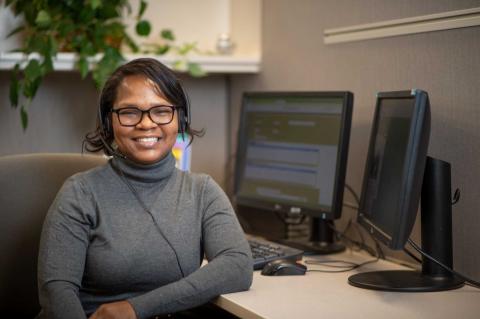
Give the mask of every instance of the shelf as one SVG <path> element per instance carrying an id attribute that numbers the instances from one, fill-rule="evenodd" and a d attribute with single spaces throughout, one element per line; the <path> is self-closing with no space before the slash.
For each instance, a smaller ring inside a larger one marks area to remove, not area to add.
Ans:
<path id="1" fill-rule="evenodd" d="M 260 57 L 252 56 L 234 56 L 211 55 L 207 56 L 190 56 L 186 59 L 190 62 L 194 62 L 199 64 L 206 73 L 221 73 L 225 74 L 246 73 L 258 73 L 260 70 Z M 73 53 L 58 53 L 54 61 L 54 69 L 57 71 L 69 71 L 74 70 L 74 66 L 77 56 Z M 21 53 L 8 53 L 0 52 L 0 70 L 9 70 L 13 68 L 16 63 L 25 59 L 25 55 Z M 124 54 L 127 61 L 142 57 L 150 57 L 155 58 L 166 65 L 171 68 L 175 61 L 183 59 L 183 57 L 171 56 L 156 56 L 150 55 Z M 38 55 L 32 54 L 29 58 L 38 58 Z M 93 60 L 98 60 L 100 56 L 96 56 Z"/>
<path id="2" fill-rule="evenodd" d="M 329 29 L 324 30 L 324 44 L 331 44 L 356 41 L 381 38 L 404 35 L 462 28 L 480 26 L 480 7 L 468 9 L 452 11 L 421 16 L 379 22 L 339 28 Z"/>

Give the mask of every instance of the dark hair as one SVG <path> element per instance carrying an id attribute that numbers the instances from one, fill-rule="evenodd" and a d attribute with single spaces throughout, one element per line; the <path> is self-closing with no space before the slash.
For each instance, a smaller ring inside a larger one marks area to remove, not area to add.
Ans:
<path id="1" fill-rule="evenodd" d="M 178 107 L 179 130 L 188 134 L 190 138 L 189 144 L 192 143 L 194 136 L 202 137 L 205 132 L 202 130 L 195 130 L 190 127 L 190 121 L 191 117 L 188 97 L 178 79 L 171 70 L 156 59 L 148 58 L 140 58 L 131 61 L 117 68 L 107 80 L 101 92 L 97 117 L 97 125 L 95 130 L 85 134 L 84 147 L 87 151 L 92 152 L 102 151 L 106 154 L 111 156 L 111 147 L 107 147 L 105 144 L 111 145 L 114 139 L 112 123 L 109 117 L 117 96 L 117 91 L 119 86 L 126 77 L 136 75 L 144 76 L 154 82 L 157 88 L 165 97 L 169 102 Z"/>

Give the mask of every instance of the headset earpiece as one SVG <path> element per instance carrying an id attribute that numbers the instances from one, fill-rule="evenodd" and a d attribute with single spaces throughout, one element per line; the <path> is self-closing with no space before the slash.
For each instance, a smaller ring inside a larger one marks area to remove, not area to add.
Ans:
<path id="1" fill-rule="evenodd" d="M 190 103 L 189 98 L 186 92 L 182 86 L 179 87 L 181 87 L 185 103 L 186 104 L 182 107 L 178 109 L 178 113 L 179 117 L 178 121 L 179 125 L 179 133 L 182 134 L 182 138 L 184 138 L 184 132 L 185 134 L 190 126 L 191 121 L 190 114 Z"/>
<path id="2" fill-rule="evenodd" d="M 102 122 L 103 122 L 103 131 L 106 138 L 111 135 L 111 122 L 108 114 L 106 114 L 106 115 Z"/>
<path id="3" fill-rule="evenodd" d="M 178 132 L 183 135 L 186 131 L 187 127 L 186 118 L 184 108 L 179 108 L 178 111 Z"/>

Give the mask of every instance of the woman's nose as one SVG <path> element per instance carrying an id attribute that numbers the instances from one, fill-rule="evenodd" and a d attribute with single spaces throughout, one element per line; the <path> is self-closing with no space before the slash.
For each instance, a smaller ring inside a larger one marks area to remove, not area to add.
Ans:
<path id="1" fill-rule="evenodd" d="M 142 115 L 141 121 L 137 124 L 137 127 L 145 129 L 147 128 L 148 129 L 156 127 L 157 125 L 156 123 L 152 121 L 148 113 L 149 112 L 143 112 Z"/>

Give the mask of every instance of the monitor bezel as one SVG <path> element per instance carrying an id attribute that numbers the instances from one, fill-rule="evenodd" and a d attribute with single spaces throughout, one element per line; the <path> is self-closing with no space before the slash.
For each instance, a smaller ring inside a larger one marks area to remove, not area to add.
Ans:
<path id="1" fill-rule="evenodd" d="M 323 219 L 331 220 L 340 218 L 342 212 L 343 200 L 343 196 L 345 181 L 349 144 L 353 104 L 353 93 L 348 91 L 279 91 L 264 91 L 262 92 L 246 92 L 243 94 L 239 128 L 238 129 L 237 147 L 235 171 L 234 194 L 236 205 L 248 207 L 275 212 L 292 213 L 302 213 L 314 217 L 319 217 Z M 337 152 L 337 165 L 335 174 L 334 197 L 332 200 L 332 209 L 329 211 L 313 209 L 309 207 L 299 205 L 295 206 L 268 200 L 260 200 L 238 195 L 241 170 L 244 166 L 245 157 L 240 147 L 245 146 L 246 133 L 245 135 L 246 125 L 247 103 L 248 99 L 259 97 L 310 97 L 333 98 L 340 98 L 343 100 L 339 144 Z"/>
<path id="2" fill-rule="evenodd" d="M 392 249 L 398 250 L 403 248 L 411 232 L 416 219 L 420 199 L 427 154 L 430 130 L 430 107 L 427 92 L 415 89 L 407 91 L 381 92 L 377 94 L 374 118 L 371 131 L 367 156 L 364 173 L 360 203 L 357 220 L 365 228 L 377 239 Z M 381 103 L 384 99 L 414 99 L 414 104 L 412 118 L 406 152 L 404 165 L 402 173 L 401 188 L 401 193 L 395 211 L 395 224 L 396 226 L 391 234 L 386 230 L 381 228 L 370 216 L 366 211 L 365 206 L 366 195 L 368 180 L 368 173 L 373 163 L 373 154 L 376 134 L 378 127 L 378 119 L 380 111 Z"/>

